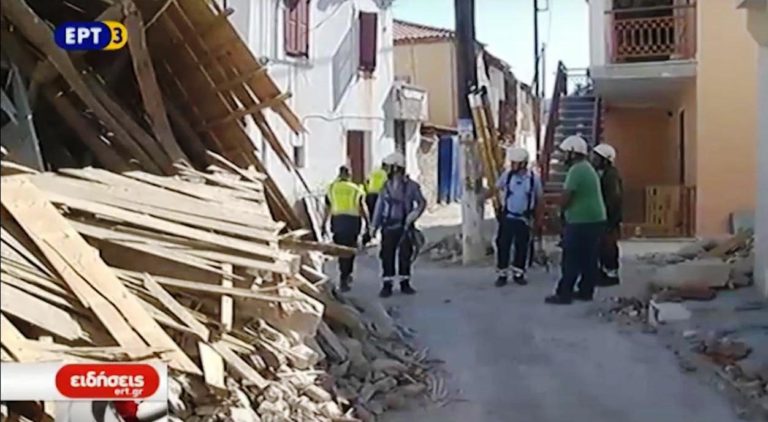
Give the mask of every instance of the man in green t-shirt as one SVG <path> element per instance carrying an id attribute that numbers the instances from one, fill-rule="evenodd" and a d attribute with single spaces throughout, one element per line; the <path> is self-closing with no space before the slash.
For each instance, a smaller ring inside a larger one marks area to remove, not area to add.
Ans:
<path id="1" fill-rule="evenodd" d="M 579 136 L 569 136 L 560 145 L 560 149 L 565 155 L 565 162 L 569 167 L 560 204 L 564 208 L 565 224 L 563 239 L 562 275 L 554 295 L 548 296 L 544 302 L 551 304 L 570 304 L 573 299 L 588 301 L 592 300 L 599 275 L 598 268 L 599 244 L 606 220 L 606 210 L 601 189 L 599 176 L 588 160 L 588 146 L 585 140 Z M 573 291 L 578 280 L 578 292 Z"/>

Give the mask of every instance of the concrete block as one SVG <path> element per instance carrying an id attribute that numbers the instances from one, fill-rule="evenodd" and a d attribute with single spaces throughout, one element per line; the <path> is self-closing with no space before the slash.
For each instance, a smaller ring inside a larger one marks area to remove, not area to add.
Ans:
<path id="1" fill-rule="evenodd" d="M 648 316 L 649 322 L 652 326 L 656 326 L 670 322 L 687 320 L 691 318 L 691 313 L 682 303 L 668 303 L 670 302 L 660 303 L 652 300 L 649 304 L 649 309 Z"/>
<path id="2" fill-rule="evenodd" d="M 725 287 L 730 279 L 731 271 L 731 266 L 727 263 L 715 258 L 683 262 L 673 265 L 666 266 L 659 269 L 654 276 L 654 284 L 660 287 L 675 287 L 692 286 L 718 288 Z"/>
<path id="3" fill-rule="evenodd" d="M 700 242 L 695 242 L 697 243 L 692 243 L 682 247 L 676 254 L 688 259 L 693 259 L 697 257 L 705 252 L 704 248 Z"/>

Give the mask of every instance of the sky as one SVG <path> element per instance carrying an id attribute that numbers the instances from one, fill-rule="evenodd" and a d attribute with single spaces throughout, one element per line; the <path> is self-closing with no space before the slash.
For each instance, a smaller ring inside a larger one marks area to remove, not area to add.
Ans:
<path id="1" fill-rule="evenodd" d="M 476 38 L 486 45 L 488 50 L 511 65 L 513 71 L 518 79 L 529 84 L 533 81 L 533 0 L 475 0 Z M 540 42 L 547 43 L 546 64 L 546 91 L 551 92 L 557 61 L 563 61 L 567 68 L 587 68 L 589 63 L 588 3 L 584 0 L 539 0 L 539 7 L 543 9 L 549 6 L 548 11 L 539 13 L 539 30 Z M 454 28 L 453 0 L 395 0 L 393 8 L 395 18 L 450 29 Z"/>

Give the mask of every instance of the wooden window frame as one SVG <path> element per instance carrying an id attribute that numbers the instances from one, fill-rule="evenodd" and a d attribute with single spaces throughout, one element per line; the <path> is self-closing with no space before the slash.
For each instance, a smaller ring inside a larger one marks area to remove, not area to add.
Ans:
<path id="1" fill-rule="evenodd" d="M 309 40 L 310 32 L 309 28 L 310 16 L 310 0 L 286 0 L 286 4 L 284 16 L 284 50 L 286 55 L 290 57 L 308 58 L 309 54 Z"/>

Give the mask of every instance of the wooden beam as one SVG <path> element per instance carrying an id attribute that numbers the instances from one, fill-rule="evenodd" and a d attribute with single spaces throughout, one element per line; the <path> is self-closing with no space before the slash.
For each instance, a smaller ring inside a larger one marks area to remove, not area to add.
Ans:
<path id="1" fill-rule="evenodd" d="M 92 123 L 85 119 L 64 94 L 59 92 L 51 86 L 44 85 L 42 90 L 43 94 L 65 121 L 77 134 L 81 140 L 94 154 L 97 161 L 106 168 L 112 171 L 121 172 L 131 169 L 130 165 L 112 148 L 101 138 L 101 134 L 93 127 Z M 20 44 L 16 34 L 12 33 L 3 27 L 1 37 L 4 50 L 27 76 L 34 72 L 36 61 Z M 50 62 L 46 61 L 52 70 L 57 71 Z"/>
<path id="2" fill-rule="evenodd" d="M 128 46 L 131 53 L 133 65 L 142 99 L 156 138 L 167 154 L 173 162 L 189 160 L 176 142 L 163 102 L 163 96 L 158 85 L 150 55 L 148 51 L 145 33 L 142 18 L 138 9 L 132 0 L 121 0 L 127 12 L 125 20 L 126 29 L 130 35 L 128 42 Z"/>
<path id="3" fill-rule="evenodd" d="M 203 342 L 198 342 L 198 349 L 203 371 L 205 381 L 207 385 L 221 392 L 226 391 L 224 362 L 221 356 L 210 346 Z"/>
<path id="4" fill-rule="evenodd" d="M 96 251 L 69 225 L 48 200 L 45 195 L 32 184 L 26 176 L 11 176 L 2 178 L 0 182 L 0 200 L 41 249 L 48 246 L 51 250 L 46 256 L 57 254 L 65 264 L 58 267 L 59 272 L 71 271 L 80 276 L 88 284 L 123 313 L 126 317 L 126 322 L 136 331 L 131 333 L 133 338 L 137 332 L 143 338 L 147 345 L 170 351 L 166 354 L 170 359 L 170 366 L 182 371 L 200 375 L 202 373 L 191 360 L 144 309 L 134 295 L 130 293 L 114 273 L 101 259 Z M 124 346 L 144 346 L 140 339 Z"/>
<path id="5" fill-rule="evenodd" d="M 206 131 L 218 125 L 229 122 L 259 112 L 264 109 L 273 107 L 278 104 L 291 97 L 291 93 L 285 92 L 287 93 L 282 93 L 276 97 L 260 103 L 258 103 L 243 109 L 234 110 L 231 114 L 210 121 L 201 126 L 194 128 L 199 132 Z"/>
<path id="6" fill-rule="evenodd" d="M 261 77 L 266 74 L 268 68 L 264 67 L 260 67 L 248 72 L 244 73 L 240 76 L 232 80 L 222 84 L 215 86 L 217 92 L 221 92 L 232 89 L 232 88 L 256 78 Z"/>
<path id="7" fill-rule="evenodd" d="M 233 300 L 231 296 L 227 295 L 221 295 L 221 310 L 220 319 L 222 324 L 227 331 L 231 331 L 233 324 Z M 222 287 L 229 288 L 233 287 L 233 281 L 231 276 L 222 276 L 221 283 Z M 228 263 L 222 264 L 222 269 L 226 272 L 231 274 L 233 270 L 232 264 Z"/>
<path id="8" fill-rule="evenodd" d="M 148 273 L 144 273 L 144 287 L 174 315 L 187 326 L 196 333 L 201 340 L 205 341 L 209 341 L 210 335 L 209 329 L 203 324 L 197 320 L 187 308 L 182 305 L 172 296 Z"/>
<path id="9" fill-rule="evenodd" d="M 5 313 L 16 317 L 55 335 L 70 341 L 75 341 L 86 337 L 82 328 L 69 313 L 19 289 L 7 283 L 3 283 L 2 292 L 0 296 L 0 308 Z"/>
<path id="10" fill-rule="evenodd" d="M 157 167 L 149 155 L 138 146 L 118 122 L 93 94 L 84 81 L 80 73 L 71 60 L 66 51 L 56 45 L 54 39 L 52 31 L 42 19 L 25 3 L 21 0 L 8 0 L 0 3 L 0 7 L 3 13 L 30 42 L 34 46 L 46 55 L 70 86 L 82 100 L 107 127 L 115 133 L 115 140 L 121 144 L 131 155 L 150 171 L 160 172 L 160 168 Z"/>

